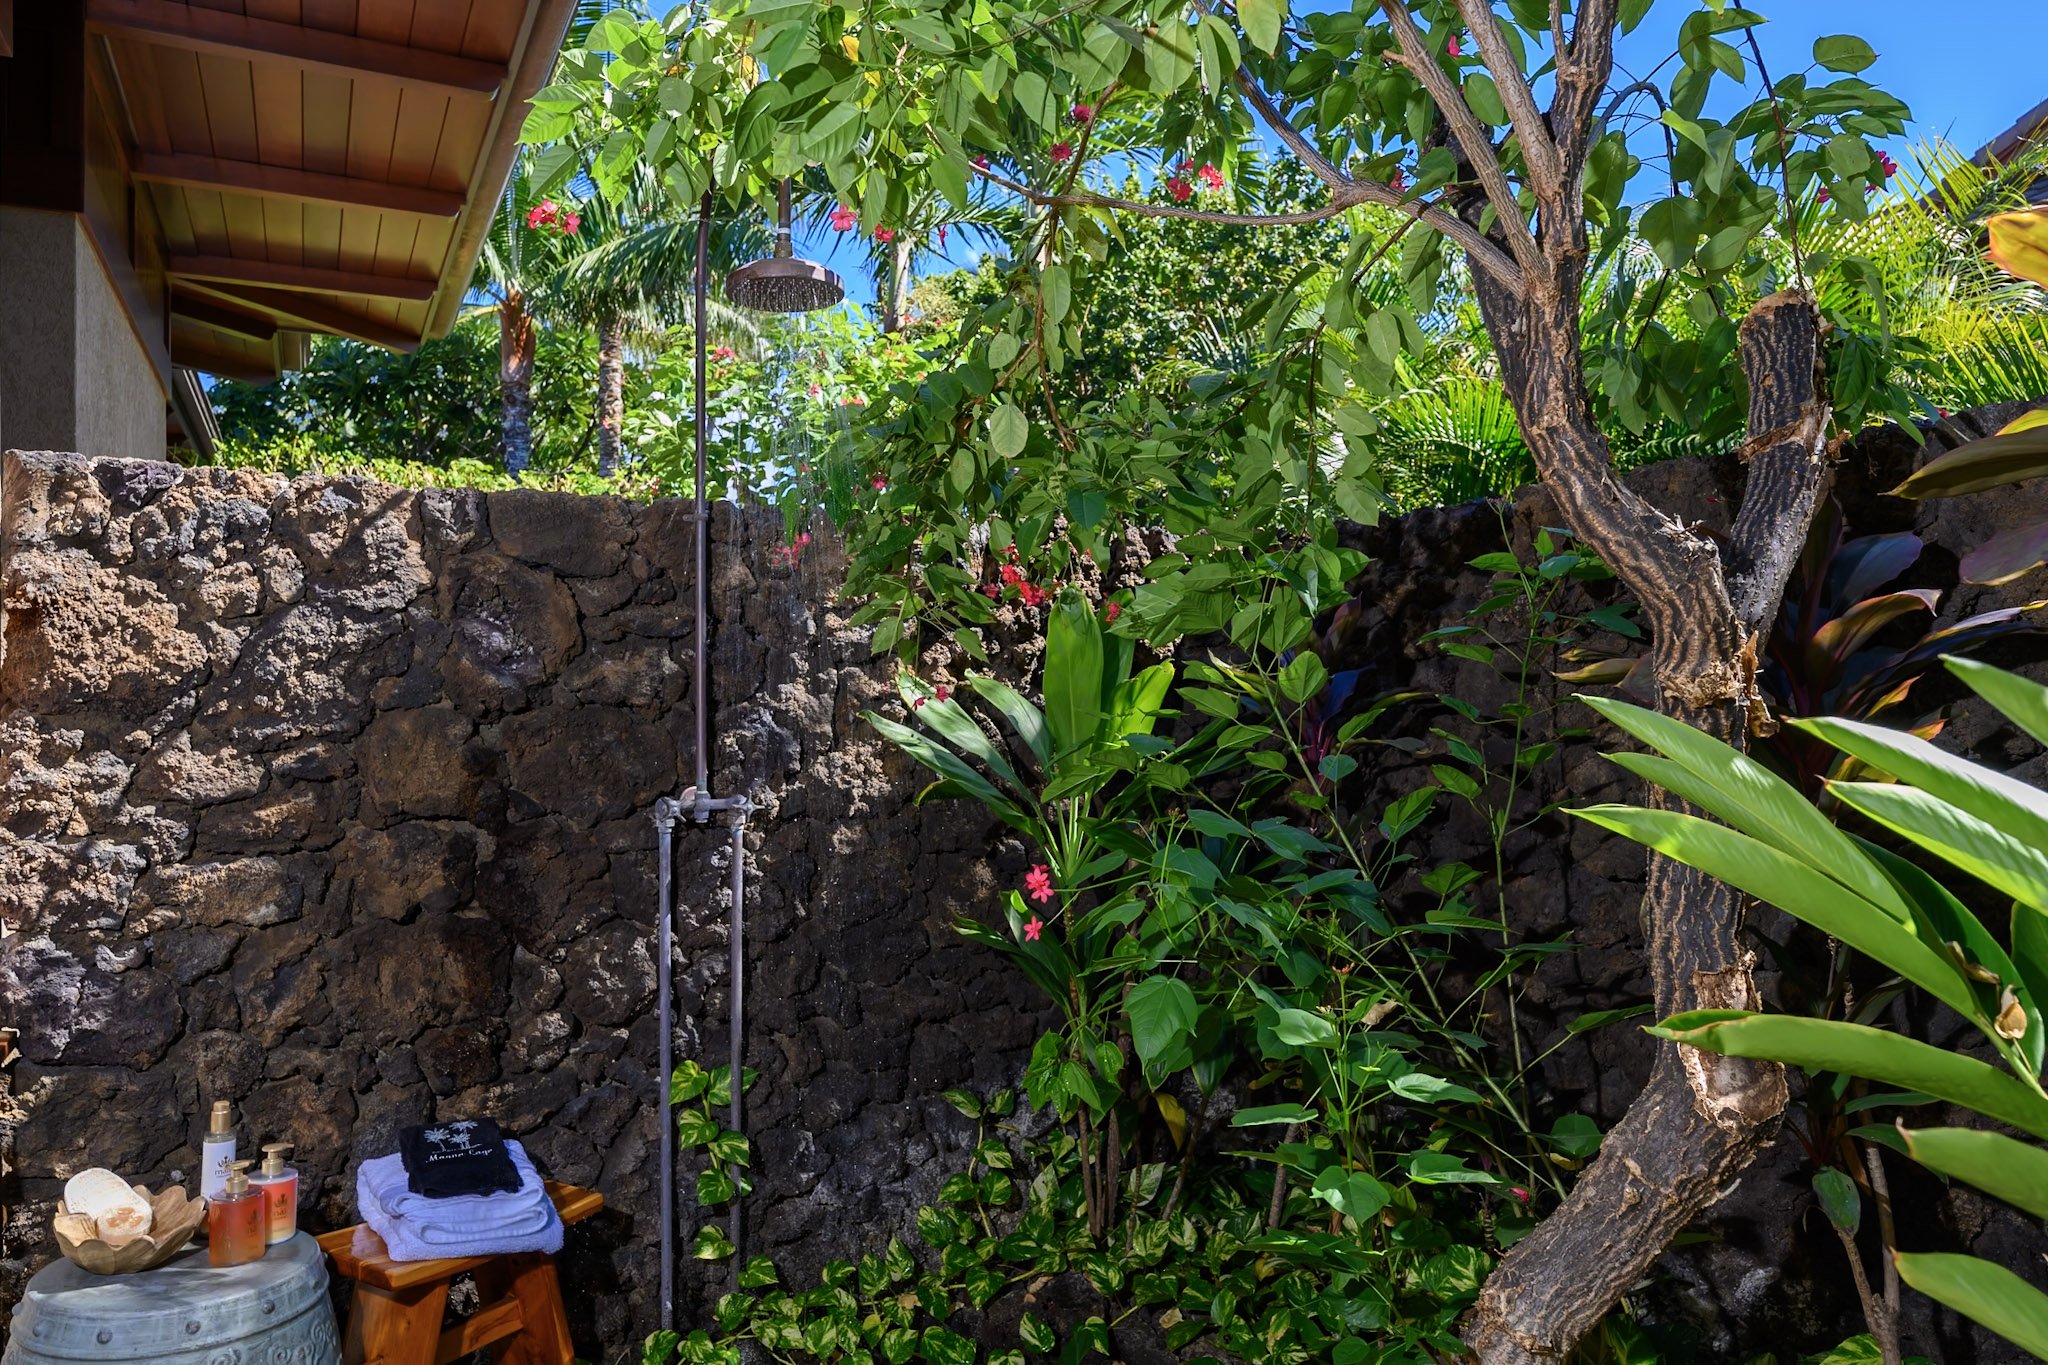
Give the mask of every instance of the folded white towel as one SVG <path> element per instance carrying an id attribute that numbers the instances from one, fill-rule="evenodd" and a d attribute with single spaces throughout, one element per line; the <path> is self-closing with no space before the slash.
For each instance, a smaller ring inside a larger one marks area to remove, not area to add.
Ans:
<path id="1" fill-rule="evenodd" d="M 559 1252 L 564 1240 L 564 1227 L 537 1171 L 517 1141 L 507 1140 L 506 1148 L 523 1182 L 517 1192 L 432 1199 L 411 1192 L 401 1156 L 396 1154 L 366 1161 L 358 1171 L 358 1208 L 365 1222 L 382 1237 L 392 1259 L 402 1261 L 530 1252 Z"/>

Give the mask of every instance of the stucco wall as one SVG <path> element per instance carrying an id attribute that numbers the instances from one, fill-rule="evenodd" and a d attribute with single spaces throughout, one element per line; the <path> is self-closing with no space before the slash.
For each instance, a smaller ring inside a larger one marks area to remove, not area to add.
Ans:
<path id="1" fill-rule="evenodd" d="M 123 458 L 161 458 L 164 451 L 166 391 L 151 359 L 134 330 L 79 218 L 70 214 L 0 207 L 0 449 L 62 449 Z"/>

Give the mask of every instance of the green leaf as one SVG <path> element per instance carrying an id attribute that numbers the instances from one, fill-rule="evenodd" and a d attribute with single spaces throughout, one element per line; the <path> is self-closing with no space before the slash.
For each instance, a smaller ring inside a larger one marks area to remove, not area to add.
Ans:
<path id="1" fill-rule="evenodd" d="M 2048 688 L 2019 675 L 1976 660 L 1946 655 L 1942 661 L 1951 672 L 2039 743 L 2048 746 Z"/>
<path id="2" fill-rule="evenodd" d="M 1029 420 L 1021 409 L 1011 402 L 1004 402 L 995 409 L 989 420 L 989 438 L 992 451 L 999 459 L 1012 460 L 1022 453 L 1028 441 L 1030 428 Z"/>
<path id="3" fill-rule="evenodd" d="M 1996 825 L 1927 791 L 1897 783 L 1831 782 L 1829 788 L 1844 804 L 2030 906 L 2048 909 L 2048 857 L 2039 850 L 2048 846 L 2048 823 L 2040 823 L 2007 806 Z M 2026 842 L 2035 824 L 2041 825 L 2042 845 Z"/>
<path id="4" fill-rule="evenodd" d="M 863 717 L 881 733 L 926 767 L 939 774 L 961 793 L 982 801 L 1000 820 L 1029 834 L 1034 828 L 1026 814 L 986 778 L 951 751 L 913 730 L 868 711 Z"/>
<path id="5" fill-rule="evenodd" d="M 1828 1219 L 1841 1231 L 1852 1237 L 1859 1231 L 1862 1210 L 1860 1193 L 1852 1179 L 1837 1167 L 1828 1166 L 1816 1173 L 1812 1182 L 1816 1196 Z"/>
<path id="6" fill-rule="evenodd" d="M 1277 51 L 1287 10 L 1286 0 L 1239 0 L 1237 7 L 1238 17 L 1246 36 L 1262 51 L 1270 55 Z"/>
<path id="7" fill-rule="evenodd" d="M 1066 266 L 1056 264 L 1047 267 L 1042 273 L 1040 281 L 1040 291 L 1048 321 L 1056 323 L 1064 320 L 1071 306 L 1071 274 Z"/>
<path id="8" fill-rule="evenodd" d="M 1956 967 L 1926 944 L 1896 918 L 1810 867 L 1744 833 L 1687 814 L 1622 806 L 1597 806 L 1569 812 L 1594 824 L 1620 833 L 1776 906 L 1888 966 L 1971 1018 L 1980 1012 L 1974 995 Z"/>
<path id="9" fill-rule="evenodd" d="M 1932 1171 L 1964 1181 L 2037 1217 L 2048 1218 L 2048 1151 L 1991 1131 L 1956 1128 L 1900 1130 L 1908 1154 Z"/>
<path id="10" fill-rule="evenodd" d="M 1898 1253 L 1893 1257 L 1901 1279 L 1912 1287 L 1986 1327 L 2041 1359 L 2048 1359 L 2048 1296 L 2006 1268 L 1976 1257 L 1945 1253 Z"/>
<path id="11" fill-rule="evenodd" d="M 1103 643 L 1097 617 L 1079 594 L 1068 590 L 1054 606 L 1048 631 L 1043 681 L 1047 717 L 1056 762 L 1093 743 L 1101 726 Z"/>
<path id="12" fill-rule="evenodd" d="M 707 1224 L 700 1227 L 695 1240 L 693 1255 L 699 1260 L 721 1260 L 731 1257 L 736 1250 L 723 1229 L 715 1224 Z"/>
<path id="13" fill-rule="evenodd" d="M 1273 1028 L 1274 1035 L 1289 1045 L 1327 1049 L 1336 1047 L 1338 1034 L 1333 1023 L 1320 1015 L 1296 1008 L 1279 1009 Z"/>
<path id="14" fill-rule="evenodd" d="M 1280 1104 L 1240 1110 L 1232 1115 L 1231 1126 L 1236 1128 L 1313 1122 L 1317 1117 L 1317 1112 L 1298 1104 Z"/>
<path id="15" fill-rule="evenodd" d="M 899 694 L 915 718 L 957 750 L 982 762 L 1002 781 L 1029 801 L 1029 789 L 981 728 L 959 703 L 949 698 L 942 701 L 928 684 L 906 672 L 898 676 Z"/>
<path id="16" fill-rule="evenodd" d="M 1049 764 L 1051 756 L 1043 713 L 1013 688 L 992 678 L 971 675 L 964 684 L 998 710 L 1041 765 Z"/>
<path id="17" fill-rule="evenodd" d="M 1302 651 L 1281 670 L 1278 681 L 1282 692 L 1290 700 L 1297 703 L 1305 702 L 1322 690 L 1328 680 L 1328 673 L 1322 661 L 1313 653 Z"/>
<path id="18" fill-rule="evenodd" d="M 1877 55 L 1866 41 L 1853 35 L 1830 35 L 1817 38 L 1812 47 L 1813 58 L 1816 63 L 1831 70 L 1852 74 L 1864 70 L 1875 62 Z"/>
<path id="19" fill-rule="evenodd" d="M 1468 1167 L 1462 1157 L 1447 1153 L 1424 1150 L 1410 1153 L 1404 1162 L 1411 1179 L 1420 1184 L 1498 1184 L 1498 1178 L 1489 1173 Z"/>
<path id="20" fill-rule="evenodd" d="M 1922 1092 L 1961 1105 L 2038 1137 L 2048 1138 L 2048 1101 L 2006 1072 L 1969 1057 L 1868 1026 L 1835 1021 L 1734 1011 L 1701 1010 L 1675 1016 L 1648 1030 L 1655 1035 L 1724 1055 L 1761 1058 L 1800 1066 L 1810 1071 L 1839 1072 Z"/>
<path id="21" fill-rule="evenodd" d="M 1968 442 L 1932 460 L 1891 491 L 1894 496 L 1918 499 L 1951 496 L 1985 490 L 2048 474 L 2048 426 L 2033 426 Z"/>
<path id="22" fill-rule="evenodd" d="M 1186 983 L 1174 978 L 1154 974 L 1132 988 L 1125 1002 L 1132 1030 L 1132 1041 L 1141 1060 L 1149 1065 L 1181 1048 L 1193 1036 L 1199 1012 L 1193 992 Z"/>
<path id="23" fill-rule="evenodd" d="M 1312 1186 L 1311 1193 L 1350 1218 L 1362 1223 L 1374 1217 L 1391 1202 L 1391 1193 L 1381 1182 L 1365 1172 L 1346 1171 L 1333 1165 L 1322 1172 Z"/>

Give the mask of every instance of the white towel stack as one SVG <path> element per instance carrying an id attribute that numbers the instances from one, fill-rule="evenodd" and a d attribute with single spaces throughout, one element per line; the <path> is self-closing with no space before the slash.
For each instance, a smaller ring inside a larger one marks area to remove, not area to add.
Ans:
<path id="1" fill-rule="evenodd" d="M 411 1193 L 401 1155 L 396 1154 L 366 1161 L 359 1170 L 357 1185 L 358 1207 L 365 1222 L 382 1237 L 392 1260 L 404 1261 L 532 1252 L 559 1252 L 564 1240 L 564 1227 L 539 1175 L 519 1142 L 507 1139 L 506 1149 L 522 1179 L 518 1192 L 433 1198 Z"/>

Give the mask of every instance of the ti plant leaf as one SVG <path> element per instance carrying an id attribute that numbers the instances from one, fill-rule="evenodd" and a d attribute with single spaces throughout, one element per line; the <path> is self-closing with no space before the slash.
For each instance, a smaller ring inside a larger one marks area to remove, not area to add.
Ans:
<path id="1" fill-rule="evenodd" d="M 2008 1339 L 2038 1358 L 2048 1359 L 2048 1296 L 2012 1272 L 1992 1262 L 1968 1255 L 1936 1253 L 1898 1253 L 1893 1257 L 1900 1276 L 1907 1284 Z"/>

